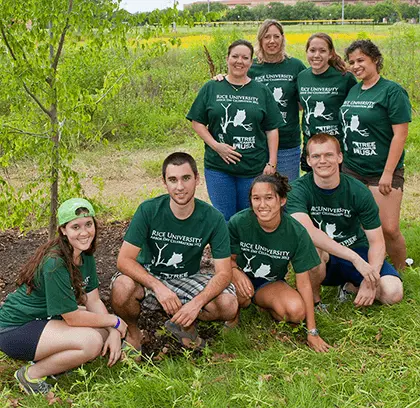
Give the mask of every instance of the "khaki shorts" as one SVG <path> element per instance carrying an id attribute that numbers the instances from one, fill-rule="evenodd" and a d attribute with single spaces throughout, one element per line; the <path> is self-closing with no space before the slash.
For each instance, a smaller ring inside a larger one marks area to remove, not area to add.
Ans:
<path id="1" fill-rule="evenodd" d="M 379 182 L 382 175 L 368 176 L 364 176 L 357 173 L 350 169 L 344 164 L 342 166 L 342 172 L 355 178 L 360 181 L 367 186 L 379 186 Z M 397 169 L 393 172 L 392 184 L 392 188 L 397 189 L 401 189 L 403 192 L 404 180 L 404 167 Z"/>

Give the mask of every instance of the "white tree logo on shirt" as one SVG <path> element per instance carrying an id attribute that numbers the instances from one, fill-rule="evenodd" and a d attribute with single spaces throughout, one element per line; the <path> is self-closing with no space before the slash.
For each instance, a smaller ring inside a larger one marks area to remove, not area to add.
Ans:
<path id="1" fill-rule="evenodd" d="M 353 115 L 351 116 L 351 120 L 347 123 L 345 119 L 345 115 L 348 111 L 348 109 L 344 111 L 341 111 L 341 115 L 343 124 L 343 130 L 344 136 L 343 141 L 345 152 L 346 150 L 347 152 L 348 148 L 346 141 L 347 137 L 347 131 L 350 130 L 350 131 L 359 133 L 360 135 L 364 137 L 368 137 L 369 136 L 369 132 L 368 132 L 366 127 L 366 129 L 359 129 L 360 122 L 359 117 L 358 115 Z"/>
<path id="2" fill-rule="evenodd" d="M 253 256 L 249 258 L 244 254 L 242 255 L 247 259 L 247 263 L 245 267 L 243 268 L 243 272 L 248 273 L 253 273 L 253 271 L 251 267 L 251 260 L 255 258 L 255 256 Z"/>
<path id="3" fill-rule="evenodd" d="M 160 265 L 167 266 L 172 266 L 176 269 L 178 268 L 178 264 L 180 264 L 183 260 L 183 255 L 180 253 L 176 253 L 174 252 L 167 262 L 164 261 L 162 257 L 162 253 L 163 249 L 169 244 L 166 244 L 161 247 L 159 247 L 157 243 L 155 243 L 156 247 L 157 247 L 159 252 L 157 261 L 155 262 L 153 258 L 152 263 L 156 266 Z M 179 267 L 183 268 L 183 265 Z"/>
<path id="4" fill-rule="evenodd" d="M 338 235 L 335 235 L 336 229 L 336 224 L 328 224 L 327 222 L 325 229 L 325 231 L 327 234 L 331 239 L 340 238 L 344 238 L 341 231 Z"/>
<path id="5" fill-rule="evenodd" d="M 231 123 L 235 127 L 241 126 L 242 127 L 246 130 L 248 131 L 252 131 L 252 124 L 248 124 L 242 123 L 245 121 L 246 117 L 246 113 L 245 109 L 241 110 L 237 108 L 234 118 L 229 117 L 229 108 L 231 105 L 230 103 L 226 106 L 222 105 L 225 111 L 225 118 L 221 117 L 221 127 L 224 134 L 228 133 L 227 132 L 227 128 Z"/>
<path id="6" fill-rule="evenodd" d="M 339 234 L 335 235 L 336 229 L 336 224 L 334 223 L 332 224 L 326 223 L 325 229 L 325 233 L 332 239 L 339 238 L 344 238 L 344 237 L 341 231 Z M 323 220 L 319 221 L 319 223 L 316 219 L 312 220 L 318 225 L 318 230 L 319 228 L 322 232 L 322 228 Z"/>
<path id="7" fill-rule="evenodd" d="M 273 94 L 275 101 L 283 107 L 287 107 L 287 100 L 281 98 L 285 95 L 284 94 L 282 87 L 278 87 L 280 88 L 274 88 L 273 90 Z"/>
<path id="8" fill-rule="evenodd" d="M 261 277 L 263 278 L 267 276 L 271 271 L 271 267 L 269 264 L 265 264 L 261 263 L 260 267 L 257 269 L 254 275 L 257 279 L 257 277 Z"/>
<path id="9" fill-rule="evenodd" d="M 311 97 L 310 95 L 306 100 L 302 97 L 302 99 L 304 102 L 306 106 L 305 113 L 305 119 L 307 124 L 311 123 L 310 122 L 310 117 L 313 116 L 316 118 L 320 117 L 328 121 L 333 119 L 333 114 L 334 113 L 324 114 L 325 110 L 325 106 L 323 101 L 315 101 L 315 107 L 312 111 L 309 107 L 308 102 Z"/>

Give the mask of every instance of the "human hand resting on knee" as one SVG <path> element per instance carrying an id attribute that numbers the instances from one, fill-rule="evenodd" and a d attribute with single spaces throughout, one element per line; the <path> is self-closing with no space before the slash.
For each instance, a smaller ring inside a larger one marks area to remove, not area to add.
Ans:
<path id="1" fill-rule="evenodd" d="M 172 317 L 171 321 L 184 327 L 188 327 L 192 325 L 197 318 L 201 310 L 204 305 L 203 305 L 194 298 L 189 302 L 183 305 L 176 314 Z"/>
<path id="2" fill-rule="evenodd" d="M 366 287 L 367 286 L 370 288 L 375 288 L 379 282 L 380 277 L 379 270 L 371 265 L 355 253 L 356 256 L 354 261 L 352 263 L 359 273 L 363 276 Z"/>
<path id="3" fill-rule="evenodd" d="M 153 289 L 157 299 L 162 306 L 166 313 L 170 315 L 175 315 L 179 310 L 183 306 L 177 295 L 171 290 L 161 283 L 159 281 L 159 285 L 154 288 Z"/>
<path id="4" fill-rule="evenodd" d="M 239 296 L 246 299 L 251 299 L 254 295 L 254 289 L 252 284 L 250 280 L 246 275 L 246 274 L 236 267 L 232 268 L 233 273 L 232 282 L 234 285 L 237 291 L 238 295 Z"/>
<path id="5" fill-rule="evenodd" d="M 376 286 L 371 287 L 373 286 L 367 284 L 366 280 L 363 280 L 361 284 L 355 299 L 354 302 L 355 306 L 359 307 L 362 306 L 370 306 L 374 302 L 376 295 Z"/>
<path id="6" fill-rule="evenodd" d="M 104 344 L 101 355 L 104 357 L 109 350 L 109 358 L 107 366 L 110 367 L 114 365 L 120 359 L 121 355 L 121 333 L 117 329 L 111 328 L 113 329 L 109 329 L 109 334 Z"/>

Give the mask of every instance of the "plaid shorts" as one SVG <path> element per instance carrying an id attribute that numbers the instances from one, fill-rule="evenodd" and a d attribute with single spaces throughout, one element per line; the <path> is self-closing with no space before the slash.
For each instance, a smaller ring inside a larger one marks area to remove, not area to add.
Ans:
<path id="1" fill-rule="evenodd" d="M 210 280 L 214 275 L 212 274 L 205 274 L 197 273 L 197 274 L 186 277 L 175 279 L 164 280 L 157 277 L 162 283 L 177 295 L 182 304 L 186 304 L 203 291 Z M 142 308 L 152 311 L 161 310 L 162 308 L 153 291 L 147 288 L 144 288 L 145 296 L 141 302 Z M 228 287 L 221 292 L 221 294 L 231 294 L 236 296 L 236 291 L 233 284 L 229 283 Z M 123 273 L 118 272 L 111 278 L 111 288 L 114 281 Z"/>

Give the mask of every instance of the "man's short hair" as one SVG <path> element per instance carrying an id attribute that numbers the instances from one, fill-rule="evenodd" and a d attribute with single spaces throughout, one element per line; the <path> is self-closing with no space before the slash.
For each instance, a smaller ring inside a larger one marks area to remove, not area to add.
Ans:
<path id="1" fill-rule="evenodd" d="M 177 152 L 170 154 L 164 161 L 162 167 L 162 176 L 165 181 L 166 179 L 166 172 L 167 166 L 171 164 L 177 166 L 184 165 L 182 164 L 188 163 L 190 166 L 196 178 L 198 175 L 198 171 L 196 162 L 192 156 L 187 153 L 183 152 Z"/>
<path id="2" fill-rule="evenodd" d="M 310 146 L 313 144 L 321 144 L 326 143 L 330 141 L 336 146 L 337 154 L 341 153 L 340 143 L 339 142 L 337 138 L 331 135 L 324 133 L 320 133 L 315 135 L 310 138 L 309 139 L 306 146 L 306 152 L 308 157 L 310 155 L 309 150 Z"/>

